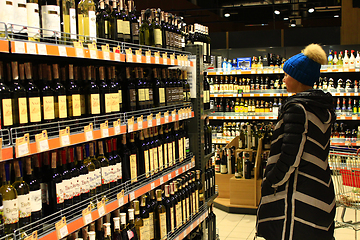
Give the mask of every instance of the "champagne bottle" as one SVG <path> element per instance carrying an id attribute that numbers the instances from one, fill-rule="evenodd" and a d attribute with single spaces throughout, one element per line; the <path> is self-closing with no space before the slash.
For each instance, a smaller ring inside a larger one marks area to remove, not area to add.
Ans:
<path id="1" fill-rule="evenodd" d="M 60 25 L 61 27 L 60 18 L 60 8 L 59 1 L 55 0 L 41 0 L 41 10 L 42 28 L 47 30 L 43 30 L 42 33 L 44 40 L 45 41 L 53 43 L 57 43 L 60 37 L 60 30 L 61 32 Z"/>
<path id="2" fill-rule="evenodd" d="M 0 166 L 1 167 L 2 177 L 2 185 L 0 188 L 0 192 L 2 197 L 4 213 L 4 220 L 5 218 L 4 226 L 4 230 L 5 234 L 10 234 L 18 228 L 19 220 L 19 210 L 18 205 L 17 192 L 15 188 L 10 184 L 10 164 L 6 163 Z"/>

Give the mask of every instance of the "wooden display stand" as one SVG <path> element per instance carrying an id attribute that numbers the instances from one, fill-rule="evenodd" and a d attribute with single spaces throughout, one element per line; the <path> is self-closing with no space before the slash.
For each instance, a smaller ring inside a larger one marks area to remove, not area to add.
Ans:
<path id="1" fill-rule="evenodd" d="M 215 177 L 216 183 L 218 186 L 219 197 L 215 199 L 214 203 L 215 207 L 230 213 L 238 213 L 255 214 L 260 201 L 261 195 L 261 186 L 262 180 L 260 176 L 260 171 L 263 171 L 260 168 L 261 163 L 262 145 L 262 138 L 259 141 L 255 162 L 254 171 L 254 178 L 250 179 L 240 178 L 235 178 L 234 174 L 221 174 L 217 173 Z M 238 147 L 239 145 L 239 137 L 235 137 L 225 148 Z M 236 149 L 236 157 L 238 152 L 247 151 L 252 155 L 256 150 L 248 149 Z"/>

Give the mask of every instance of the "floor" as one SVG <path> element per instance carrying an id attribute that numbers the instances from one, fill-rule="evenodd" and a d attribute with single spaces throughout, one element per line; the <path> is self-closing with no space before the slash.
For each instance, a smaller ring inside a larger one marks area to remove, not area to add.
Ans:
<path id="1" fill-rule="evenodd" d="M 214 211 L 216 215 L 217 223 L 217 231 L 220 237 L 220 240 L 253 240 L 255 233 L 255 228 L 256 216 L 253 215 L 235 214 L 228 213 L 218 209 L 214 208 Z M 360 231 L 356 233 L 353 229 L 345 228 L 339 228 L 335 230 L 335 240 L 355 240 L 360 239 Z M 345 221 L 351 220 L 355 221 L 355 210 L 347 209 L 345 216 Z M 342 209 L 338 209 L 336 219 L 340 219 Z M 357 217 L 360 221 L 360 214 L 358 211 Z M 265 240 L 262 238 L 257 238 L 257 240 Z"/>

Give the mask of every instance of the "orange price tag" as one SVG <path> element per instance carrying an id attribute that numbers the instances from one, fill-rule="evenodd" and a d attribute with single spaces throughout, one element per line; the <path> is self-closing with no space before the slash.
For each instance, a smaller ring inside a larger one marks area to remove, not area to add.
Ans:
<path id="1" fill-rule="evenodd" d="M 42 133 L 38 134 L 35 135 L 35 138 L 37 147 L 37 151 L 40 152 L 41 152 L 49 150 L 48 138 L 47 131 L 45 130 L 43 130 Z"/>
<path id="2" fill-rule="evenodd" d="M 128 131 L 129 133 L 134 131 L 134 117 L 133 117 L 129 119 L 128 120 Z"/>
<path id="3" fill-rule="evenodd" d="M 66 127 L 66 128 L 59 131 L 60 141 L 60 143 L 62 147 L 67 146 L 71 144 L 70 141 L 70 127 Z"/>
<path id="4" fill-rule="evenodd" d="M 84 127 L 84 129 L 85 137 L 86 141 L 90 141 L 93 140 L 93 123 L 88 124 L 90 125 Z"/>
<path id="5" fill-rule="evenodd" d="M 118 47 L 113 47 L 114 57 L 115 55 L 115 61 L 120 61 L 120 54 L 121 50 L 119 45 Z"/>
<path id="6" fill-rule="evenodd" d="M 175 65 L 175 53 L 174 53 L 170 55 L 171 65 Z"/>
<path id="7" fill-rule="evenodd" d="M 91 207 L 91 206 L 90 204 L 87 208 L 82 211 L 83 221 L 84 219 L 84 225 L 87 225 L 92 222 Z"/>
<path id="8" fill-rule="evenodd" d="M 140 130 L 143 128 L 143 115 L 141 115 L 141 116 L 137 118 L 137 129 Z"/>
<path id="9" fill-rule="evenodd" d="M 120 129 L 121 123 L 119 118 L 118 120 L 113 122 L 114 132 L 115 135 L 117 135 L 121 133 L 121 127 Z"/>
<path id="10" fill-rule="evenodd" d="M 16 139 L 16 153 L 17 157 L 21 157 L 26 155 L 30 153 L 29 148 L 29 135 L 28 133 L 21 137 Z"/>
<path id="11" fill-rule="evenodd" d="M 124 190 L 121 191 L 121 192 L 117 194 L 117 198 L 119 207 L 120 207 L 124 205 Z"/>
<path id="12" fill-rule="evenodd" d="M 133 57 L 132 53 L 132 49 L 130 48 L 125 50 L 126 54 L 126 61 L 129 62 L 133 62 L 133 58 L 131 57 Z"/>
<path id="13" fill-rule="evenodd" d="M 55 223 L 55 226 L 58 239 L 61 239 L 68 235 L 68 230 L 66 222 L 66 220 L 65 215 L 59 222 Z"/>
<path id="14" fill-rule="evenodd" d="M 108 122 L 108 121 L 103 122 L 105 123 L 100 124 L 101 134 L 102 138 L 104 138 L 109 137 Z"/>

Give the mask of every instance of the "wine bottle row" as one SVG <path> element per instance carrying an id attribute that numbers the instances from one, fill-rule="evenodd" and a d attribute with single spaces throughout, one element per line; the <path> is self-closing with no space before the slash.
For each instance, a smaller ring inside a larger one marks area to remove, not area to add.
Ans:
<path id="1" fill-rule="evenodd" d="M 0 73 L 1 127 L 5 128 L 70 119 L 75 119 L 112 113 L 145 109 L 155 107 L 168 106 L 190 101 L 190 89 L 187 79 L 187 71 L 151 68 L 131 67 L 121 68 L 98 66 L 75 66 L 71 64 L 63 66 L 56 64 L 49 65 L 40 63 L 36 65 L 29 62 L 24 63 L 8 62 L 4 71 L 2 62 L 0 62 Z"/>
<path id="2" fill-rule="evenodd" d="M 69 207 L 84 200 L 94 201 L 100 196 L 106 196 L 110 190 L 124 182 L 134 183 L 159 174 L 176 163 L 184 161 L 189 151 L 189 138 L 182 124 L 179 129 L 179 122 L 165 126 L 154 127 L 118 137 L 62 149 L 50 152 L 41 153 L 1 165 L 2 185 L 0 192 L 3 199 L 5 226 L 5 234 L 10 233 L 18 228 Z M 20 180 L 20 190 L 10 184 Z M 11 174 L 13 168 L 15 174 Z M 23 165 L 25 170 L 23 174 Z"/>

